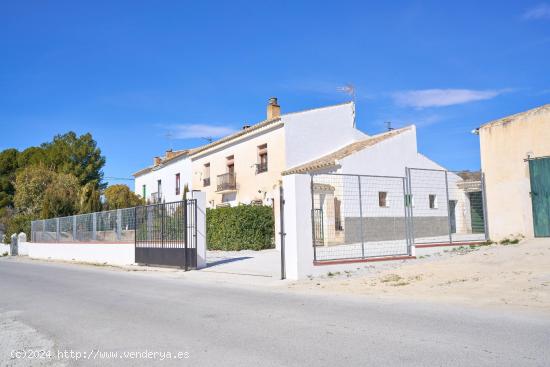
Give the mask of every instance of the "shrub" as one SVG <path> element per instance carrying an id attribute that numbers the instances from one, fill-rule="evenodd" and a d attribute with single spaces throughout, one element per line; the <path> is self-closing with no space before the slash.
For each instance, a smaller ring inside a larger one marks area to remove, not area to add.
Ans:
<path id="1" fill-rule="evenodd" d="M 272 207 L 266 206 L 240 205 L 235 207 L 226 207 L 207 210 L 206 222 L 207 230 L 207 246 L 209 250 L 223 250 L 228 251 L 247 250 L 260 250 L 274 247 L 274 220 Z"/>

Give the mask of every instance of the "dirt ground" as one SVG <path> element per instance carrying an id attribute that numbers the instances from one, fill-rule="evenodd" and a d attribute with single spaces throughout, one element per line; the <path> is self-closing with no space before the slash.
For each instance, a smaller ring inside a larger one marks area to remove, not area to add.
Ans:
<path id="1" fill-rule="evenodd" d="M 324 277 L 297 282 L 290 285 L 291 289 L 327 292 L 358 294 L 379 297 L 388 297 L 414 299 L 430 302 L 434 301 L 481 306 L 515 308 L 550 314 L 550 239 L 536 239 L 523 241 L 518 244 L 496 244 L 472 248 L 465 247 L 448 251 L 440 256 L 432 256 L 387 267 L 379 271 L 329 274 Z"/>

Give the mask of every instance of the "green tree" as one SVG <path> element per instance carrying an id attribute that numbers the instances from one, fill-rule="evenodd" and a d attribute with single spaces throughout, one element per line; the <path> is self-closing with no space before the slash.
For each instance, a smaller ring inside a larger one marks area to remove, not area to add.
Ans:
<path id="1" fill-rule="evenodd" d="M 13 197 L 15 193 L 15 189 L 14 185 L 15 175 L 18 165 L 17 159 L 19 152 L 15 149 L 6 149 L 0 153 L 0 208 L 9 207 L 13 206 Z"/>
<path id="2" fill-rule="evenodd" d="M 108 187 L 104 192 L 104 196 L 105 200 L 104 205 L 106 210 L 111 210 L 132 207 L 136 206 L 143 205 L 144 202 L 142 198 L 134 193 L 130 189 L 127 185 L 120 184 L 116 184 Z"/>
<path id="3" fill-rule="evenodd" d="M 101 211 L 102 208 L 100 196 L 100 192 L 95 182 L 90 182 L 82 187 L 80 191 L 79 200 L 79 213 L 90 213 L 94 212 Z"/>
<path id="4" fill-rule="evenodd" d="M 79 212 L 79 198 L 80 188 L 78 180 L 74 175 L 60 173 L 55 175 L 52 181 L 48 186 L 44 193 L 41 214 L 41 218 L 49 218 L 73 215 Z"/>
<path id="5" fill-rule="evenodd" d="M 17 160 L 18 168 L 24 168 L 33 165 L 46 165 L 47 163 L 46 157 L 46 153 L 44 149 L 40 147 L 29 147 L 18 154 Z"/>
<path id="6" fill-rule="evenodd" d="M 56 173 L 49 169 L 43 166 L 31 166 L 23 168 L 16 173 L 14 202 L 17 213 L 34 218 L 39 218 L 43 207 L 44 195 L 46 191 L 55 178 Z"/>
<path id="7" fill-rule="evenodd" d="M 101 155 L 101 151 L 90 133 L 78 136 L 72 131 L 62 135 L 56 135 L 50 143 L 41 144 L 46 156 L 46 165 L 54 168 L 57 172 L 71 174 L 77 177 L 81 186 L 84 186 L 89 183 L 93 183 L 99 188 L 103 188 L 104 184 L 102 183 L 103 173 L 102 169 L 105 164 L 105 157 Z"/>
<path id="8" fill-rule="evenodd" d="M 16 214 L 11 218 L 7 224 L 4 235 L 4 243 L 10 243 L 11 235 L 15 233 L 16 234 L 22 232 L 26 233 L 28 239 L 31 239 L 31 221 L 35 219 L 34 217 L 26 215 L 20 214 Z"/>

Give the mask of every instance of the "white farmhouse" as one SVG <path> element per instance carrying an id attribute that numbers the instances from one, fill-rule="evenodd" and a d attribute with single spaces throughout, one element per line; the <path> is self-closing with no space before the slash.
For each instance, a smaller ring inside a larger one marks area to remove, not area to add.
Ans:
<path id="1" fill-rule="evenodd" d="M 183 150 L 177 151 L 167 150 L 164 157 L 155 157 L 153 161 L 153 165 L 134 173 L 135 181 L 135 193 L 146 199 L 149 203 L 166 202 L 170 202 L 182 200 L 185 184 L 191 191 L 191 161 L 189 155 L 190 150 Z"/>

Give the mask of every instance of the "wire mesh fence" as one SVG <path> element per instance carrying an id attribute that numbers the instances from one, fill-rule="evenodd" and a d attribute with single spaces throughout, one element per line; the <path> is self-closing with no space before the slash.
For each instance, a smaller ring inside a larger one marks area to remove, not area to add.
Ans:
<path id="1" fill-rule="evenodd" d="M 486 230 L 483 177 L 480 172 L 472 172 L 466 171 L 456 172 L 448 171 L 411 168 L 406 171 L 411 191 L 412 205 L 413 231 L 415 244 L 419 245 L 480 242 L 486 240 Z"/>
<path id="2" fill-rule="evenodd" d="M 311 186 L 313 206 L 312 210 L 314 245 L 314 260 L 357 259 L 376 257 L 407 255 L 410 248 L 410 243 L 407 234 L 408 230 L 407 215 L 405 208 L 405 179 L 401 177 L 391 177 L 327 174 L 312 176 Z"/>
<path id="3" fill-rule="evenodd" d="M 92 213 L 41 220 L 36 220 L 31 222 L 31 240 L 34 242 L 56 242 L 60 243 L 83 242 L 122 242 L 131 243 L 135 241 L 134 235 L 135 231 L 135 208 L 127 208 L 123 209 Z"/>
<path id="4" fill-rule="evenodd" d="M 402 177 L 337 174 L 320 174 L 311 176 L 312 214 L 312 230 L 314 250 L 314 260 L 362 259 L 376 257 L 400 256 L 411 255 L 412 244 L 420 245 L 453 244 L 480 242 L 486 240 L 483 186 L 482 175 L 478 172 L 452 172 L 441 170 L 413 169 L 406 169 L 406 175 Z"/>

